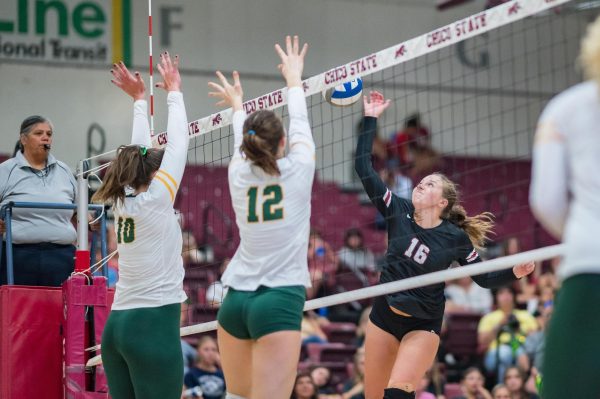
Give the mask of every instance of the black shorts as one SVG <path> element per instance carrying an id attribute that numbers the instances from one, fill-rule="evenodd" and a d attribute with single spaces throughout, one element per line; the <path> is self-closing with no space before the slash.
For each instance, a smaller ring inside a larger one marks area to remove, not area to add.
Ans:
<path id="1" fill-rule="evenodd" d="M 408 332 L 422 330 L 432 332 L 439 336 L 442 324 L 442 318 L 429 319 L 425 319 L 403 316 L 393 312 L 384 296 L 375 298 L 370 316 L 371 322 L 381 329 L 396 337 L 400 341 Z"/>

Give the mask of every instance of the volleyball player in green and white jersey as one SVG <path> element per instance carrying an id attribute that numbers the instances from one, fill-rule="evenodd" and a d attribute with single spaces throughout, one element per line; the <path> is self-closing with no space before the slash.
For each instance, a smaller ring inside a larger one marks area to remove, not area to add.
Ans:
<path id="1" fill-rule="evenodd" d="M 530 195 L 531 207 L 539 221 L 558 239 L 562 239 L 566 247 L 559 270 L 562 286 L 557 298 L 546 341 L 542 374 L 543 378 L 543 399 L 584 398 L 600 398 L 600 381 L 598 377 L 600 352 L 600 176 L 600 70 L 600 17 L 590 25 L 582 43 L 580 59 L 585 74 L 589 80 L 567 89 L 549 102 L 539 119 L 534 146 L 532 180 Z"/>
<path id="2" fill-rule="evenodd" d="M 168 143 L 165 150 L 151 148 L 144 83 L 139 74 L 132 75 L 122 63 L 114 65 L 112 70 L 114 83 L 134 99 L 134 119 L 131 145 L 119 147 L 116 159 L 112 162 L 101 187 L 92 199 L 96 202 L 113 204 L 119 256 L 119 278 L 111 311 L 102 335 L 102 357 L 111 397 L 115 399 L 180 399 L 183 381 L 183 364 L 179 334 L 181 303 L 187 298 L 183 290 L 182 233 L 172 205 L 185 168 L 189 140 L 186 115 L 178 69 L 178 57 L 172 62 L 168 54 L 163 52 L 158 69 L 164 80 L 157 85 L 168 91 Z"/>
<path id="3" fill-rule="evenodd" d="M 241 240 L 240 244 L 222 279 L 229 289 L 218 314 L 218 338 L 229 398 L 289 398 L 294 383 L 301 343 L 300 328 L 305 297 L 305 288 L 311 285 L 307 264 L 307 252 L 309 233 L 312 183 L 315 171 L 315 147 L 311 132 L 301 78 L 307 45 L 300 48 L 298 39 L 287 36 L 285 51 L 276 44 L 276 50 L 281 59 L 279 68 L 288 86 L 289 134 L 289 153 L 285 156 L 286 136 L 282 121 L 272 111 L 260 110 L 246 117 L 242 104 L 243 93 L 237 72 L 233 72 L 233 86 L 217 71 L 220 83 L 209 83 L 213 91 L 209 95 L 220 99 L 219 104 L 233 107 L 234 152 L 229 167 L 229 186 Z"/>

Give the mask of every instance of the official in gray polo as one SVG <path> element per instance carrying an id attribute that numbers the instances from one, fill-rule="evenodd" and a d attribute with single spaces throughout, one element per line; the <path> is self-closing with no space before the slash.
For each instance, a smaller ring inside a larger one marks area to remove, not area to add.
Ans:
<path id="1" fill-rule="evenodd" d="M 60 286 L 74 270 L 74 260 L 76 233 L 72 220 L 74 212 L 69 210 L 13 209 L 12 222 L 14 283 L 18 285 Z M 76 203 L 76 181 L 70 168 L 50 154 L 53 138 L 53 128 L 50 121 L 40 116 L 30 116 L 22 122 L 20 132 L 21 150 L 12 158 L 0 164 L 0 207 L 11 201 L 18 202 Z M 6 244 L 3 240 L 3 249 L 0 267 L 0 282 L 5 285 L 7 281 L 6 254 Z M 0 232 L 5 232 L 5 222 L 0 220 Z"/>

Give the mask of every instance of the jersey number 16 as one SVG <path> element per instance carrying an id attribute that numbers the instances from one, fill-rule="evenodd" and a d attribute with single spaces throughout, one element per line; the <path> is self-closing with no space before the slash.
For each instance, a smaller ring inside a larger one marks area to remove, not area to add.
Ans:
<path id="1" fill-rule="evenodd" d="M 420 264 L 424 264 L 427 259 L 430 250 L 427 246 L 423 244 L 416 238 L 412 238 L 409 248 L 405 251 L 404 255 L 412 259 L 416 262 Z M 416 247 L 416 252 L 415 250 Z"/>

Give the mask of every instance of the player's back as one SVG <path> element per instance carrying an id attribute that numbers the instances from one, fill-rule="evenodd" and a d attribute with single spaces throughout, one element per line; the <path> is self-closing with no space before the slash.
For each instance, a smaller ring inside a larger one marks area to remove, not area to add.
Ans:
<path id="1" fill-rule="evenodd" d="M 277 176 L 268 175 L 263 170 L 247 161 L 243 161 L 229 169 L 229 186 L 241 240 L 240 245 L 222 280 L 237 289 L 253 290 L 261 286 L 310 285 L 310 280 L 307 270 L 307 251 L 310 226 L 311 195 L 314 172 L 314 163 L 301 163 L 288 158 L 282 158 L 277 161 L 281 174 Z"/>
<path id="2" fill-rule="evenodd" d="M 561 270 L 563 277 L 579 272 L 597 270 L 599 248 L 597 244 L 600 222 L 600 174 L 596 171 L 600 170 L 600 87 L 595 81 L 588 81 L 572 87 L 558 95 L 549 103 L 540 119 L 544 123 L 559 134 L 564 145 L 567 171 L 566 170 L 568 189 L 571 196 L 563 239 L 568 245 L 564 263 L 569 266 Z"/>

